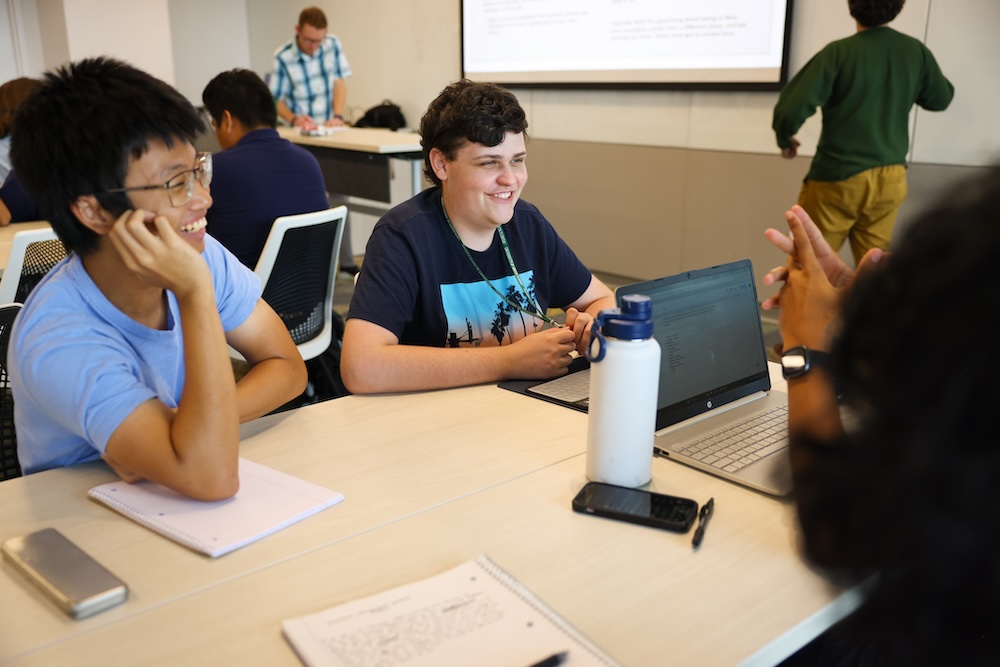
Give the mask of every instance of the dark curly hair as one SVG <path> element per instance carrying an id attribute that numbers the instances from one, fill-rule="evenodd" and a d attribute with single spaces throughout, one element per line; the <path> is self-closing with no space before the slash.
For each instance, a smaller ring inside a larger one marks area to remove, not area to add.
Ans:
<path id="1" fill-rule="evenodd" d="M 903 7 L 905 0 L 848 0 L 850 14 L 864 27 L 869 28 L 880 26 L 890 22 L 897 16 Z"/>
<path id="2" fill-rule="evenodd" d="M 151 141 L 159 140 L 171 148 L 175 142 L 192 142 L 205 127 L 191 103 L 168 84 L 121 61 L 104 56 L 77 61 L 45 74 L 41 84 L 24 102 L 17 112 L 11 144 L 11 157 L 14 170 L 67 249 L 83 255 L 97 248 L 98 235 L 77 220 L 69 207 L 81 196 L 94 195 L 105 210 L 117 216 L 134 207 L 125 193 L 107 193 L 112 189 L 123 187 L 130 161 L 145 155 Z"/>
<path id="3" fill-rule="evenodd" d="M 420 123 L 421 144 L 424 160 L 424 172 L 431 181 L 440 187 L 441 183 L 432 169 L 429 156 L 431 149 L 438 148 L 448 160 L 453 160 L 456 152 L 466 141 L 492 147 L 502 143 L 507 133 L 524 134 L 527 140 L 527 118 L 517 99 L 511 92 L 495 84 L 469 81 L 464 79 L 447 86 L 429 106 Z"/>
<path id="4" fill-rule="evenodd" d="M 1000 330 L 1000 168 L 993 168 L 985 176 L 962 185 L 908 229 L 895 251 L 880 267 L 860 276 L 842 306 L 842 329 L 832 349 L 832 372 L 857 422 L 841 448 L 813 447 L 814 474 L 795 480 L 807 550 L 814 561 L 848 572 L 855 582 L 876 575 L 866 603 L 851 624 L 865 633 L 877 631 L 895 664 L 1000 664 L 1000 446 L 995 414 L 1000 407 L 1000 358 L 994 349 Z"/>

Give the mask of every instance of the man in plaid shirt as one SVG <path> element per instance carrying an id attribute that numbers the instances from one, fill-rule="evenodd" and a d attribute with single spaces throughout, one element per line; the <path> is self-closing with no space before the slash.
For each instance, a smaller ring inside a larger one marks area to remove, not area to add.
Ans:
<path id="1" fill-rule="evenodd" d="M 303 10 L 295 27 L 296 36 L 276 50 L 273 75 L 270 84 L 271 92 L 277 101 L 278 115 L 293 126 L 311 129 L 320 124 L 331 126 L 344 125 L 344 110 L 346 98 L 346 77 L 351 75 L 350 67 L 338 37 L 327 34 L 327 22 L 324 12 L 317 7 L 310 7 Z"/>

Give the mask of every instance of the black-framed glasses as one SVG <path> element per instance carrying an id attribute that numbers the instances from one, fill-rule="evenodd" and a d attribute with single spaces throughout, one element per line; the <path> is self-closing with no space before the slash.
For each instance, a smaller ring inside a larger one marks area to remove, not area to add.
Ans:
<path id="1" fill-rule="evenodd" d="M 210 186 L 212 179 L 212 158 L 210 153 L 198 153 L 196 159 L 194 168 L 181 172 L 163 184 L 110 189 L 106 192 L 113 193 L 165 189 L 170 203 L 172 207 L 180 207 L 186 205 L 193 197 L 195 177 L 206 190 Z"/>

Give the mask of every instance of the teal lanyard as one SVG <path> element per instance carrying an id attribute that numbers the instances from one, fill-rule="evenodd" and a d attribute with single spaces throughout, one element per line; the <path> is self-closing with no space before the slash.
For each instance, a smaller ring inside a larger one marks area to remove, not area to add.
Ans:
<path id="1" fill-rule="evenodd" d="M 514 310 L 521 312 L 555 326 L 562 326 L 544 313 L 538 302 L 528 291 L 522 281 L 512 257 L 506 237 L 502 226 L 496 228 L 509 265 L 518 284 L 529 305 L 534 306 L 535 312 L 530 311 L 511 301 L 494 286 L 478 265 L 459 235 L 446 210 L 442 195 L 441 204 L 442 211 L 449 226 L 467 257 L 482 279 L 502 301 Z"/>

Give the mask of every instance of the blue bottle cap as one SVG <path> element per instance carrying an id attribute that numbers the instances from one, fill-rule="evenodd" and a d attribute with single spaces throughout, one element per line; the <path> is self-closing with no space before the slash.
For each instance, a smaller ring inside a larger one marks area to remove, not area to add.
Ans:
<path id="1" fill-rule="evenodd" d="M 591 342 L 586 352 L 587 358 L 594 363 L 603 360 L 605 353 L 605 336 L 621 340 L 643 340 L 651 338 L 653 334 L 652 305 L 649 296 L 634 294 L 622 297 L 622 307 L 601 310 L 592 328 Z"/>
<path id="2" fill-rule="evenodd" d="M 627 319 L 640 320 L 652 319 L 652 305 L 651 298 L 645 295 L 637 294 L 630 294 L 622 297 L 622 313 Z"/>
<path id="3" fill-rule="evenodd" d="M 614 318 L 604 321 L 602 329 L 602 334 L 606 337 L 624 340 L 636 340 L 647 339 L 651 337 L 653 333 L 653 321 L 650 319 L 636 320 Z"/>

